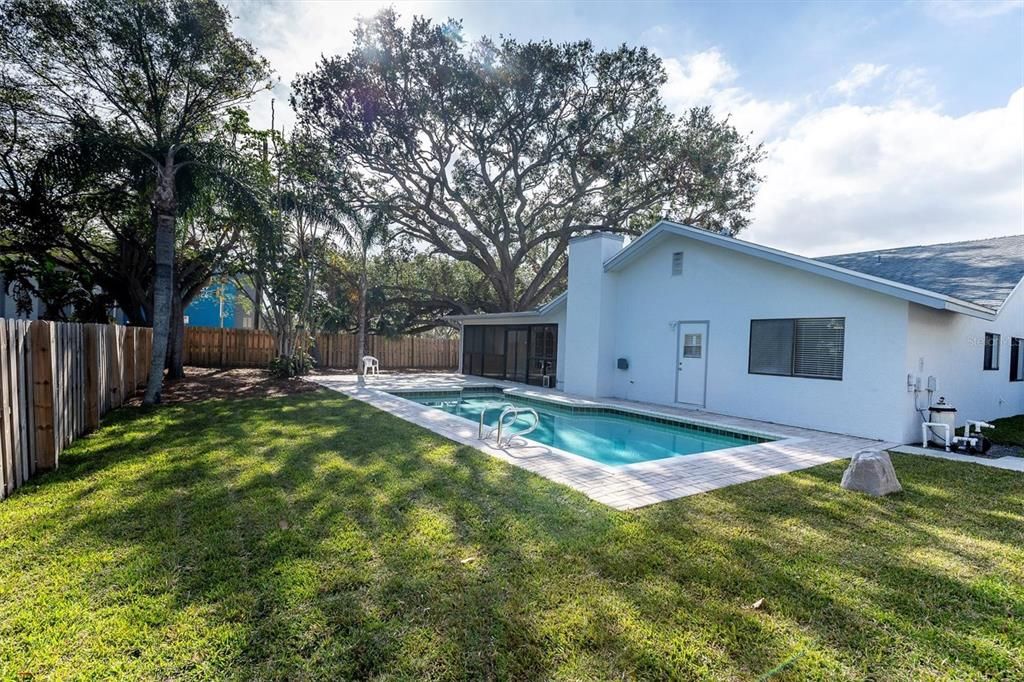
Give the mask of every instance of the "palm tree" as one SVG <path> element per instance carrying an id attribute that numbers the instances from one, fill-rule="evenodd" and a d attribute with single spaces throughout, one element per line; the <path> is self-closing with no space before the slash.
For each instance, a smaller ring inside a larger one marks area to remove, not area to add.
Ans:
<path id="1" fill-rule="evenodd" d="M 153 343 L 149 377 L 143 402 L 150 405 L 160 401 L 172 315 L 177 224 L 183 170 L 203 162 L 211 135 L 231 109 L 247 104 L 255 93 L 269 86 L 270 67 L 252 45 L 231 33 L 232 13 L 216 0 L 117 2 L 98 0 L 11 0 L 0 4 L 0 55 L 5 66 L 13 67 L 30 82 L 49 121 L 56 125 L 80 127 L 147 162 L 152 186 L 151 206 L 154 226 L 152 327 Z"/>
<path id="2" fill-rule="evenodd" d="M 374 247 L 386 245 L 391 237 L 391 227 L 390 214 L 385 206 L 372 209 L 352 212 L 345 235 L 345 240 L 349 246 L 357 249 L 359 260 L 359 287 L 357 344 L 358 348 L 356 369 L 359 370 L 362 359 L 367 353 L 367 315 L 368 267 L 369 253 Z"/>

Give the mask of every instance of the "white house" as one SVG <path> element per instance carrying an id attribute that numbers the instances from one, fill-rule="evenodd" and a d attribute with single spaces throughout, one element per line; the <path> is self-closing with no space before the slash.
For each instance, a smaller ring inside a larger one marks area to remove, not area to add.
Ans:
<path id="1" fill-rule="evenodd" d="M 626 247 L 622 237 L 597 233 L 570 242 L 568 290 L 537 311 L 456 317 L 462 324 L 462 373 L 551 386 L 586 397 L 607 397 L 689 407 L 755 419 L 906 443 L 920 438 L 921 413 L 941 396 L 958 409 L 958 421 L 1024 414 L 1024 235 L 812 259 L 663 220 Z"/>

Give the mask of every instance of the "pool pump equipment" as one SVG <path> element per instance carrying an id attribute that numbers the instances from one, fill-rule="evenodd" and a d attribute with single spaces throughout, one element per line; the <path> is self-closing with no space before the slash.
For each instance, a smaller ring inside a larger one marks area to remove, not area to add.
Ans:
<path id="1" fill-rule="evenodd" d="M 964 449 L 970 453 L 987 453 L 992 444 L 990 440 L 981 434 L 982 428 L 995 428 L 994 425 L 981 421 L 969 420 L 966 424 L 964 432 L 964 436 L 954 436 L 951 445 L 952 450 L 957 451 Z M 976 431 L 972 435 L 972 426 Z"/>
<path id="2" fill-rule="evenodd" d="M 947 451 L 964 451 L 970 453 L 986 453 L 991 447 L 991 441 L 982 435 L 982 429 L 995 427 L 991 424 L 977 420 L 967 420 L 963 436 L 956 436 L 956 408 L 946 402 L 944 397 L 940 397 L 938 402 L 929 407 L 929 419 L 922 423 L 922 447 L 926 447 L 930 444 L 941 446 Z"/>
<path id="3" fill-rule="evenodd" d="M 930 406 L 928 410 L 929 414 L 928 420 L 922 426 L 922 434 L 923 446 L 927 446 L 929 443 L 943 446 L 948 452 L 952 437 L 955 436 L 956 408 L 946 402 L 944 397 L 940 397 L 937 403 Z"/>

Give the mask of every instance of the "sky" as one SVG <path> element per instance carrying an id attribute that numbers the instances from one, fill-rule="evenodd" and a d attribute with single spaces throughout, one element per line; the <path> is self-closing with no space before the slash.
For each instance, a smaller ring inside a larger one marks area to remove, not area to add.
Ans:
<path id="1" fill-rule="evenodd" d="M 276 70 L 279 79 L 272 92 L 260 95 L 250 111 L 256 124 L 269 124 L 270 98 L 276 99 L 276 122 L 287 126 L 294 119 L 287 106 L 292 78 L 313 68 L 321 55 L 343 54 L 350 49 L 356 20 L 391 4 L 407 21 L 414 15 L 462 20 L 464 39 L 503 34 L 519 39 L 590 40 L 600 49 L 624 44 L 648 46 L 662 58 L 669 78 L 662 95 L 670 108 L 679 113 L 694 105 L 708 105 L 765 146 L 764 179 L 744 239 L 809 256 L 1024 233 L 1024 0 L 937 0 L 913 2 L 554 2 L 360 2 L 231 0 L 236 32 L 254 44 Z"/>

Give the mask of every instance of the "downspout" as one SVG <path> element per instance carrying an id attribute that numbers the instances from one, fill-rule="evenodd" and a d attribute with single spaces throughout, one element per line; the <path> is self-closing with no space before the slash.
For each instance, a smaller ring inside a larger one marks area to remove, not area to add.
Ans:
<path id="1" fill-rule="evenodd" d="M 458 374 L 464 374 L 463 370 L 464 344 L 464 324 L 462 321 L 458 321 L 459 333 L 458 360 Z"/>

